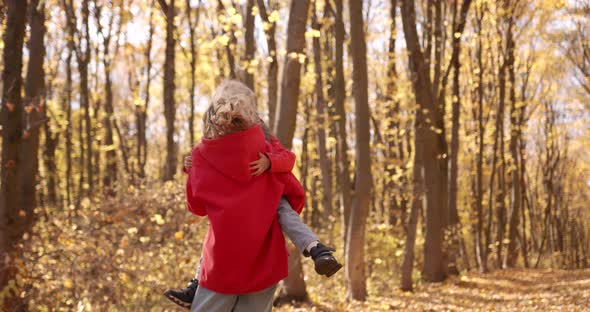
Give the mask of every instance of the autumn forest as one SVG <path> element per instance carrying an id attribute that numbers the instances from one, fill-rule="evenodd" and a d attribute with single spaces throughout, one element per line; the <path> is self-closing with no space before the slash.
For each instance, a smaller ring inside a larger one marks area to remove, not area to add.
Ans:
<path id="1" fill-rule="evenodd" d="M 274 298 L 275 311 L 495 310 L 499 311 L 568 309 L 580 311 L 590 306 L 590 16 L 590 1 L 584 0 L 3 0 L 0 6 L 1 133 L 0 226 L 0 311 L 176 311 L 177 307 L 161 295 L 167 288 L 183 286 L 193 276 L 202 248 L 208 221 L 186 211 L 184 159 L 203 138 L 203 117 L 217 85 L 228 79 L 241 81 L 256 93 L 258 113 L 281 143 L 297 155 L 293 172 L 307 193 L 302 219 L 330 246 L 345 267 L 328 279 L 314 273 L 313 263 L 289 243 L 289 276 L 281 282 Z"/>

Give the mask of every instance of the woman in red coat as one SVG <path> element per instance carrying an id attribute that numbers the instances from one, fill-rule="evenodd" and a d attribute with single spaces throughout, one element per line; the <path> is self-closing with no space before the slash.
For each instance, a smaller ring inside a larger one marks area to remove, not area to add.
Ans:
<path id="1" fill-rule="evenodd" d="M 252 106 L 253 92 L 242 84 L 235 82 L 230 82 L 222 85 L 215 94 L 212 104 L 204 116 L 205 138 L 192 154 L 192 163 L 187 184 L 187 198 L 189 210 L 195 214 L 209 217 L 209 227 L 204 244 L 199 283 L 192 305 L 192 311 L 270 311 L 276 283 L 287 276 L 287 255 L 284 238 L 277 217 L 277 207 L 282 196 L 288 200 L 289 211 L 300 213 L 304 203 L 304 193 L 300 184 L 290 171 L 294 162 L 294 156 L 290 151 L 277 152 L 277 139 L 267 141 L 260 126 L 255 104 Z M 341 266 L 332 255 L 329 249 L 318 243 L 317 236 L 312 233 L 314 238 L 308 254 L 322 263 L 327 271 L 319 273 L 329 276 L 335 273 Z M 268 172 L 258 161 L 265 158 L 273 165 Z M 295 214 L 299 224 L 304 225 Z"/>

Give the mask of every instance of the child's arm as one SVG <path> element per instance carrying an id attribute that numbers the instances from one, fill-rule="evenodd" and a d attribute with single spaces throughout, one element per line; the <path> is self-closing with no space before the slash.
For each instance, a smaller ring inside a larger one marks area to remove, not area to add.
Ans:
<path id="1" fill-rule="evenodd" d="M 271 147 L 269 152 L 263 153 L 259 153 L 260 159 L 250 163 L 250 168 L 253 176 L 257 176 L 270 169 L 271 172 L 278 173 L 286 173 L 291 172 L 295 162 L 295 154 L 284 148 L 276 138 L 271 136 L 268 143 Z"/>
<path id="2" fill-rule="evenodd" d="M 187 174 L 190 172 L 190 169 L 192 165 L 192 156 L 190 153 L 183 158 L 183 172 Z"/>
<path id="3" fill-rule="evenodd" d="M 189 172 L 189 176 L 187 180 L 186 187 L 186 195 L 188 210 L 193 213 L 200 216 L 205 216 L 207 215 L 206 210 L 204 206 L 201 201 L 197 198 L 193 192 L 192 183 L 192 178 Z"/>
<path id="4" fill-rule="evenodd" d="M 296 158 L 295 154 L 284 147 L 276 137 L 270 136 L 271 151 L 264 154 L 270 159 L 270 172 L 291 172 L 294 166 Z"/>

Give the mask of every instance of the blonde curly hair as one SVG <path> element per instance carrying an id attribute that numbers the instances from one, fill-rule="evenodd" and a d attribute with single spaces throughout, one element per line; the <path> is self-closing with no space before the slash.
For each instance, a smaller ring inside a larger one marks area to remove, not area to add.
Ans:
<path id="1" fill-rule="evenodd" d="M 209 107 L 203 116 L 204 134 L 204 138 L 216 138 L 247 129 L 262 122 L 258 115 L 255 93 L 243 83 L 233 80 L 229 80 L 221 83 L 216 90 L 213 96 Z"/>

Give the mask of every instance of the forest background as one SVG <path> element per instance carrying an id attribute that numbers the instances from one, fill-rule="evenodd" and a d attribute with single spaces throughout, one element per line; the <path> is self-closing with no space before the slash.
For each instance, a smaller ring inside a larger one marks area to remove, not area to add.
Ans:
<path id="1" fill-rule="evenodd" d="M 303 217 L 327 244 L 336 246 L 346 269 L 328 281 L 315 276 L 308 261 L 290 247 L 290 274 L 277 296 L 276 304 L 314 301 L 327 309 L 351 309 L 351 302 L 369 301 L 368 310 L 397 307 L 395 294 L 448 279 L 465 282 L 471 275 L 522 269 L 525 278 L 547 269 L 586 272 L 590 247 L 590 3 L 586 0 L 473 0 L 216 0 L 4 0 L 0 8 L 2 69 L 2 152 L 0 210 L 0 294 L 6 310 L 101 310 L 173 309 L 160 294 L 165 288 L 183 285 L 195 268 L 207 222 L 186 212 L 181 159 L 201 140 L 201 116 L 215 87 L 225 79 L 240 79 L 257 93 L 259 112 L 283 144 L 297 154 L 296 172 L 308 195 Z"/>

